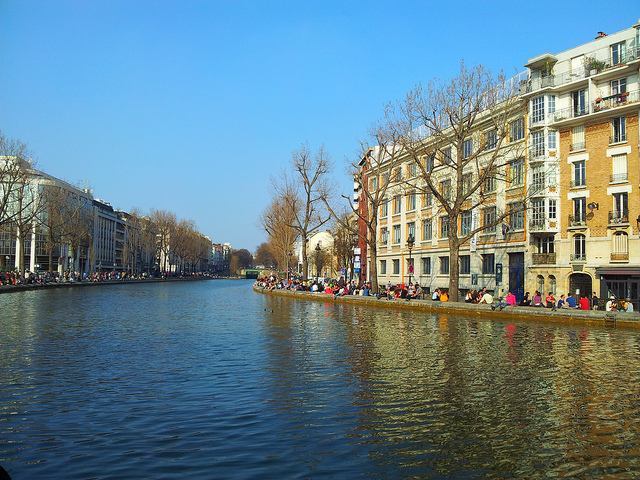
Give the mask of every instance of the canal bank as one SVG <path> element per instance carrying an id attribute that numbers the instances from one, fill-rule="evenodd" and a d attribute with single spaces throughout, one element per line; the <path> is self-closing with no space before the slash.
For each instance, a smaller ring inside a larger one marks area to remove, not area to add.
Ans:
<path id="1" fill-rule="evenodd" d="M 545 308 L 525 307 L 508 307 L 501 310 L 492 310 L 489 305 L 484 305 L 448 302 L 435 302 L 428 300 L 388 300 L 384 298 L 357 296 L 348 296 L 334 297 L 326 294 L 284 290 L 269 290 L 254 285 L 253 290 L 258 293 L 326 303 L 346 303 L 365 307 L 415 311 L 436 314 L 453 314 L 468 317 L 478 317 L 490 319 L 545 322 L 574 325 L 579 324 L 584 325 L 628 328 L 640 330 L 640 313 L 628 313 L 596 311 L 570 310 L 553 310 Z"/>
<path id="2" fill-rule="evenodd" d="M 123 280 L 118 280 L 95 282 L 73 282 L 53 283 L 41 284 L 19 285 L 6 285 L 0 287 L 0 294 L 17 292 L 35 290 L 40 290 L 60 288 L 85 287 L 92 287 L 114 285 L 132 284 L 157 283 L 213 280 L 217 278 L 205 277 L 186 277 L 182 278 L 155 278 Z"/>

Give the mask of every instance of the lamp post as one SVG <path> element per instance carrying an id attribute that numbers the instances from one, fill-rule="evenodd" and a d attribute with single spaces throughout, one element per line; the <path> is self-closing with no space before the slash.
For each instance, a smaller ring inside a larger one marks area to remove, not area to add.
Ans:
<path id="1" fill-rule="evenodd" d="M 414 267 L 413 269 L 412 255 L 412 251 L 415 242 L 412 234 L 409 234 L 406 245 L 409 251 L 409 285 L 411 285 L 411 278 L 413 273 Z"/>
<path id="2" fill-rule="evenodd" d="M 316 267 L 316 277 L 319 277 L 319 271 L 320 257 L 319 257 L 321 250 L 320 242 L 319 241 L 316 245 L 315 249 L 316 255 L 315 259 Z"/>

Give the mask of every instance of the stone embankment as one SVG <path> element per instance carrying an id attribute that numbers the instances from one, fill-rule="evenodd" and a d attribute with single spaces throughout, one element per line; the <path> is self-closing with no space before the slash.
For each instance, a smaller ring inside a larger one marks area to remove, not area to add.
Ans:
<path id="1" fill-rule="evenodd" d="M 480 317 L 490 319 L 545 322 L 573 325 L 579 324 L 583 325 L 617 327 L 640 329 L 640 313 L 630 313 L 572 310 L 553 310 L 545 308 L 525 307 L 507 307 L 501 310 L 492 310 L 489 305 L 484 305 L 448 302 L 435 302 L 428 300 L 414 300 L 408 301 L 399 299 L 389 300 L 384 298 L 378 299 L 374 297 L 354 296 L 335 297 L 322 293 L 316 293 L 281 290 L 270 290 L 254 286 L 254 292 L 284 297 L 329 303 L 342 303 L 374 308 L 384 308 L 424 312 L 435 314 L 450 314 Z"/>
<path id="2" fill-rule="evenodd" d="M 180 278 L 168 278 L 164 279 L 158 278 L 137 279 L 125 280 L 115 280 L 95 282 L 84 281 L 82 282 L 74 282 L 52 283 L 43 284 L 9 285 L 0 286 L 0 294 L 32 290 L 42 290 L 58 288 L 87 287 L 92 287 L 112 285 L 151 283 L 179 282 L 184 281 L 197 281 L 218 279 L 218 277 L 184 277 Z"/>

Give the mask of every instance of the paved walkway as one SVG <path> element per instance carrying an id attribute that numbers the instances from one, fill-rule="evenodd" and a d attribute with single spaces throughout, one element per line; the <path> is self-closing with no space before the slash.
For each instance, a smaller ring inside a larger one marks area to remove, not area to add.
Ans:
<path id="1" fill-rule="evenodd" d="M 175 281 L 190 281 L 211 280 L 216 279 L 211 277 L 185 277 L 181 278 L 168 278 L 164 279 L 158 278 L 114 280 L 95 282 L 86 281 L 80 282 L 49 283 L 45 284 L 9 285 L 0 286 L 0 294 L 31 290 L 40 290 L 56 288 L 87 287 L 92 287 L 114 285 L 148 283 L 177 282 Z"/>

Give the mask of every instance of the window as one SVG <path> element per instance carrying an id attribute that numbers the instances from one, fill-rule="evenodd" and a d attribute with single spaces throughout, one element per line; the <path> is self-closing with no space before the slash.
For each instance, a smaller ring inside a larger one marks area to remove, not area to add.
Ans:
<path id="1" fill-rule="evenodd" d="M 586 239 L 585 235 L 579 234 L 574 235 L 574 251 L 573 256 L 575 260 L 584 260 L 586 257 Z"/>
<path id="2" fill-rule="evenodd" d="M 545 189 L 545 171 L 543 167 L 538 166 L 532 169 L 532 188 L 533 192 L 538 193 Z"/>
<path id="3" fill-rule="evenodd" d="M 545 289 L 545 280 L 543 276 L 542 275 L 538 275 L 537 278 L 537 289 L 541 294 L 542 295 L 544 293 Z"/>
<path id="4" fill-rule="evenodd" d="M 520 118 L 515 120 L 510 124 L 511 136 L 511 140 L 512 142 L 520 140 L 524 138 L 524 119 Z"/>
<path id="5" fill-rule="evenodd" d="M 447 256 L 441 256 L 443 257 L 439 257 L 440 263 L 440 274 L 445 274 L 443 275 L 449 274 L 449 257 Z"/>
<path id="6" fill-rule="evenodd" d="M 377 177 L 373 177 L 370 181 L 370 191 L 374 192 L 377 190 L 378 184 L 378 179 Z"/>
<path id="7" fill-rule="evenodd" d="M 573 162 L 573 186 L 578 187 L 586 185 L 586 161 L 584 160 Z"/>
<path id="8" fill-rule="evenodd" d="M 509 178 L 511 186 L 516 186 L 523 185 L 524 181 L 524 159 L 519 158 L 509 163 Z"/>
<path id="9" fill-rule="evenodd" d="M 416 209 L 416 196 L 415 192 L 410 192 L 407 196 L 407 211 L 412 211 Z"/>
<path id="10" fill-rule="evenodd" d="M 492 252 L 491 254 L 482 254 L 482 274 L 495 274 L 495 256 Z"/>
<path id="11" fill-rule="evenodd" d="M 393 214 L 396 215 L 401 213 L 401 201 L 402 199 L 400 195 L 396 195 L 393 199 Z"/>
<path id="12" fill-rule="evenodd" d="M 580 150 L 585 148 L 585 133 L 584 124 L 579 126 L 573 127 L 572 132 L 572 140 L 571 149 L 572 151 L 576 150 Z"/>
<path id="13" fill-rule="evenodd" d="M 431 274 L 431 258 L 429 257 L 423 257 L 422 260 L 422 274 Z"/>
<path id="14" fill-rule="evenodd" d="M 583 115 L 588 113 L 587 104 L 587 96 L 585 88 L 577 91 L 572 92 L 572 96 L 573 116 L 575 117 Z"/>
<path id="15" fill-rule="evenodd" d="M 448 216 L 444 216 L 440 218 L 440 239 L 444 239 L 448 238 L 449 228 L 449 218 Z"/>
<path id="16" fill-rule="evenodd" d="M 401 241 L 401 230 L 400 225 L 394 225 L 393 228 L 393 243 L 395 244 L 399 244 Z"/>
<path id="17" fill-rule="evenodd" d="M 386 245 L 388 242 L 389 233 L 387 227 L 383 227 L 381 230 L 380 239 L 381 243 Z"/>
<path id="18" fill-rule="evenodd" d="M 384 275 L 387 273 L 387 265 L 386 260 L 380 260 L 380 272 L 383 276 Z"/>
<path id="19" fill-rule="evenodd" d="M 532 99 L 532 124 L 543 122 L 545 118 L 544 103 L 544 96 L 539 96 Z"/>
<path id="20" fill-rule="evenodd" d="M 614 207 L 613 214 L 613 218 L 619 223 L 628 221 L 628 192 L 623 192 L 621 193 L 613 193 L 613 201 Z"/>
<path id="21" fill-rule="evenodd" d="M 430 219 L 424 219 L 422 223 L 422 240 L 424 241 L 431 240 L 432 238 L 432 220 Z"/>
<path id="22" fill-rule="evenodd" d="M 548 202 L 548 215 L 549 219 L 551 219 L 555 220 L 557 217 L 557 201 L 554 199 L 549 199 Z"/>
<path id="23" fill-rule="evenodd" d="M 620 78 L 622 79 L 612 80 L 610 84 L 610 89 L 611 95 L 618 95 L 627 91 L 627 79 L 625 78 Z"/>
<path id="24" fill-rule="evenodd" d="M 440 182 L 440 192 L 442 196 L 443 196 L 445 200 L 450 200 L 451 198 L 451 179 L 447 179 Z"/>
<path id="25" fill-rule="evenodd" d="M 574 223 L 584 223 L 586 220 L 586 197 L 573 198 L 574 207 L 573 218 Z"/>
<path id="26" fill-rule="evenodd" d="M 555 249 L 554 236 L 548 236 L 536 237 L 535 242 L 538 253 L 554 253 Z"/>
<path id="27" fill-rule="evenodd" d="M 524 208 L 522 202 L 515 202 L 509 204 L 509 226 L 510 230 L 519 230 L 524 228 Z"/>
<path id="28" fill-rule="evenodd" d="M 488 207 L 483 209 L 483 226 L 485 227 L 484 232 L 495 232 L 496 228 L 496 206 L 491 206 L 493 207 Z"/>
<path id="29" fill-rule="evenodd" d="M 399 259 L 394 259 L 392 260 L 393 270 L 393 274 L 398 275 L 400 272 L 400 263 Z"/>
<path id="30" fill-rule="evenodd" d="M 548 98 L 548 113 L 550 113 L 550 114 L 555 112 L 556 98 L 556 96 L 554 95 L 549 95 Z"/>
<path id="31" fill-rule="evenodd" d="M 443 149 L 443 164 L 449 165 L 453 165 L 452 152 L 452 148 L 450 147 L 446 147 L 448 148 Z"/>
<path id="32" fill-rule="evenodd" d="M 472 226 L 472 212 L 470 211 L 465 211 L 460 214 L 461 220 L 461 234 L 463 235 L 467 235 L 471 232 Z"/>
<path id="33" fill-rule="evenodd" d="M 557 132 L 554 130 L 550 130 L 548 133 L 548 148 L 551 149 L 556 149 L 557 147 Z"/>
<path id="34" fill-rule="evenodd" d="M 432 172 L 434 168 L 435 164 L 435 156 L 433 155 L 428 155 L 425 160 L 425 168 L 426 172 Z"/>
<path id="35" fill-rule="evenodd" d="M 409 177 L 412 178 L 417 176 L 417 167 L 416 163 L 411 163 L 408 167 Z"/>
<path id="36" fill-rule="evenodd" d="M 545 155 L 545 145 L 543 132 L 537 131 L 531 133 L 532 145 L 531 154 L 533 158 L 537 158 Z"/>
<path id="37" fill-rule="evenodd" d="M 465 275 L 471 274 L 470 273 L 470 256 L 468 255 L 461 255 L 459 258 L 459 266 L 460 274 Z"/>
<path id="38" fill-rule="evenodd" d="M 627 165 L 627 157 L 625 153 L 621 155 L 612 155 L 612 166 L 613 174 L 612 172 L 611 182 L 626 182 L 628 178 Z"/>
<path id="39" fill-rule="evenodd" d="M 467 159 L 468 158 L 472 155 L 473 151 L 473 140 L 471 139 L 465 139 L 463 143 L 463 159 Z"/>
<path id="40" fill-rule="evenodd" d="M 385 198 L 383 198 L 381 204 L 381 218 L 384 218 L 388 216 L 388 200 Z"/>
<path id="41" fill-rule="evenodd" d="M 415 232 L 415 222 L 410 222 L 408 223 L 407 224 L 407 239 L 409 235 L 410 236 L 415 240 L 416 239 Z"/>
<path id="42" fill-rule="evenodd" d="M 557 284 L 556 277 L 553 275 L 551 275 L 547 278 L 549 278 L 549 291 L 554 295 L 556 295 L 557 291 Z"/>
<path id="43" fill-rule="evenodd" d="M 612 134 L 611 143 L 617 143 L 626 141 L 626 117 L 622 116 L 624 117 L 619 117 L 613 118 L 611 122 L 612 128 Z"/>
<path id="44" fill-rule="evenodd" d="M 432 192 L 428 192 L 424 194 L 423 199 L 423 208 L 426 207 L 431 207 L 433 204 L 433 196 Z"/>
<path id="45" fill-rule="evenodd" d="M 467 195 L 470 193 L 472 185 L 473 178 L 473 174 L 471 173 L 465 173 L 462 179 L 462 193 L 463 195 Z"/>
<path id="46" fill-rule="evenodd" d="M 532 217 L 532 223 L 539 226 L 541 225 L 543 226 L 545 222 L 545 207 L 544 202 L 545 202 L 543 198 L 535 198 L 537 199 L 532 199 L 531 203 Z"/>
<path id="47" fill-rule="evenodd" d="M 628 236 L 626 232 L 616 232 L 613 236 L 613 248 L 612 250 L 614 254 L 628 254 Z"/>
<path id="48" fill-rule="evenodd" d="M 496 188 L 496 180 L 494 175 L 492 174 L 491 174 L 485 178 L 483 186 L 484 188 L 484 193 L 490 193 L 495 192 Z"/>
<path id="49" fill-rule="evenodd" d="M 494 149 L 496 148 L 498 139 L 497 138 L 497 131 L 498 130 L 494 129 L 487 132 L 486 133 L 486 149 L 489 150 Z"/>
<path id="50" fill-rule="evenodd" d="M 625 42 L 620 42 L 610 46 L 611 52 L 611 65 L 617 65 L 625 62 Z"/>
<path id="51" fill-rule="evenodd" d="M 402 169 L 400 166 L 393 171 L 392 180 L 392 182 L 398 182 L 402 180 Z"/>

